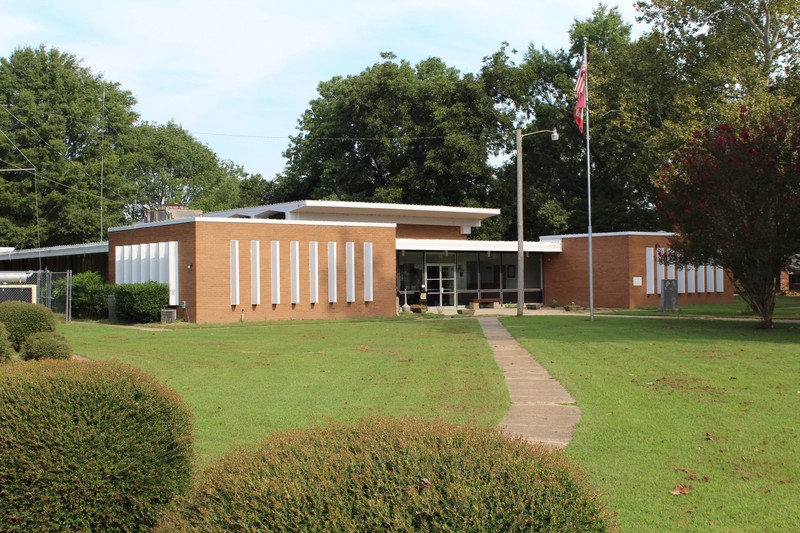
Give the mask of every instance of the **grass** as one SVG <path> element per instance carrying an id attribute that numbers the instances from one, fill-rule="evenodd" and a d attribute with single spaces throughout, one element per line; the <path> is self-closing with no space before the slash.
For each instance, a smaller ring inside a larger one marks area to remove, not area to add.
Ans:
<path id="1" fill-rule="evenodd" d="M 773 330 L 759 330 L 754 323 L 704 320 L 645 320 L 621 317 L 599 317 L 591 323 L 585 317 L 543 316 L 534 319 L 512 317 L 501 319 L 506 327 L 575 397 L 583 415 L 567 453 L 581 463 L 596 486 L 602 490 L 623 531 L 800 531 L 800 337 L 800 325 L 779 325 Z M 678 485 L 684 485 L 689 494 L 671 495 Z"/>
<path id="2" fill-rule="evenodd" d="M 181 325 L 164 331 L 156 329 L 141 330 L 80 322 L 58 328 L 72 343 L 76 353 L 93 360 L 115 359 L 134 365 L 159 377 L 182 396 L 194 413 L 198 460 L 202 466 L 232 447 L 252 446 L 267 434 L 283 429 L 309 427 L 330 420 L 353 420 L 372 415 L 402 416 L 409 415 L 458 423 L 496 424 L 508 410 L 509 400 L 503 379 L 476 320 L 394 320 L 317 322 L 312 321 L 216 326 Z"/>
<path id="3" fill-rule="evenodd" d="M 681 306 L 677 312 L 668 314 L 672 316 L 734 318 L 758 318 L 740 297 L 736 295 L 734 303 L 728 304 L 710 304 Z M 774 314 L 774 319 L 787 319 L 800 320 L 800 297 L 794 296 L 777 296 Z M 609 311 L 610 314 L 625 315 L 664 315 L 658 307 L 644 307 L 637 309 L 622 309 Z"/>

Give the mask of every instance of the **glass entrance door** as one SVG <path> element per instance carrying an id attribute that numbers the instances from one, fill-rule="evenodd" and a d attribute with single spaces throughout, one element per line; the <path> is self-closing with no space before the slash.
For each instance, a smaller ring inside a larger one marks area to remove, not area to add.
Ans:
<path id="1" fill-rule="evenodd" d="M 428 307 L 451 307 L 455 305 L 455 264 L 428 264 L 426 267 L 426 285 L 428 293 L 427 297 Z"/>

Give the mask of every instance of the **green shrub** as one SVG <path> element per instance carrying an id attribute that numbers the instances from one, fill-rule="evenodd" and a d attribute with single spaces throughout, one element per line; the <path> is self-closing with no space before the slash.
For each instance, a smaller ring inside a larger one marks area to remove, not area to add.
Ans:
<path id="1" fill-rule="evenodd" d="M 27 337 L 33 333 L 45 331 L 56 331 L 56 319 L 54 313 L 46 307 L 41 305 L 18 301 L 7 301 L 0 303 L 0 322 L 4 323 L 8 332 L 9 338 L 15 350 L 19 350 Z"/>
<path id="2" fill-rule="evenodd" d="M 353 426 L 337 425 L 311 430 L 296 430 L 271 436 L 257 450 L 232 452 L 206 470 L 186 495 L 175 500 L 156 529 L 160 531 L 292 531 L 520 531 L 603 531 L 613 528 L 594 494 L 561 453 L 532 447 L 521 439 L 508 438 L 490 429 L 411 420 L 367 419 Z"/>
<path id="3" fill-rule="evenodd" d="M 117 285 L 113 287 L 116 300 L 117 316 L 122 320 L 135 323 L 145 323 L 156 322 L 160 320 L 160 311 L 168 305 L 169 292 L 168 285 L 150 281 L 145 283 Z"/>
<path id="4" fill-rule="evenodd" d="M 7 330 L 2 322 L 0 322 L 0 364 L 5 364 L 19 361 L 20 359 L 16 351 L 15 351 L 9 338 Z"/>
<path id="5" fill-rule="evenodd" d="M 54 332 L 39 332 L 31 334 L 27 337 L 23 344 L 19 355 L 25 360 L 56 359 L 69 359 L 72 354 L 72 347 L 68 340 L 62 335 Z"/>
<path id="6" fill-rule="evenodd" d="M 160 512 L 172 497 L 186 489 L 190 482 L 192 441 L 190 415 L 179 397 L 152 377 L 132 367 L 110 362 L 32 361 L 22 364 L 0 366 L 0 531 L 147 531 L 157 520 Z"/>
<path id="7" fill-rule="evenodd" d="M 79 318 L 103 318 L 107 316 L 108 310 L 108 295 L 113 292 L 113 286 L 106 284 L 98 272 L 86 272 L 77 274 L 72 277 L 72 297 L 71 302 L 73 315 Z"/>

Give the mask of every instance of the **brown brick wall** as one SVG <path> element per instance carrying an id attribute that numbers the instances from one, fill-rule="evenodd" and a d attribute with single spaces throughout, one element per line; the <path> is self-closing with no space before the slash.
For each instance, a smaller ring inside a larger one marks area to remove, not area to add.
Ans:
<path id="1" fill-rule="evenodd" d="M 194 322 L 220 322 L 288 319 L 393 316 L 396 311 L 395 227 L 384 227 L 236 222 L 212 222 L 199 220 L 195 222 L 113 232 L 110 236 L 110 268 L 113 273 L 114 245 L 179 240 L 180 300 L 186 300 L 189 319 Z M 239 240 L 240 305 L 232 306 L 230 302 L 230 240 Z M 251 305 L 251 240 L 260 240 L 261 305 Z M 309 304 L 309 244 L 312 240 L 318 242 L 319 288 L 319 304 Z M 374 302 L 364 302 L 364 277 L 363 246 L 365 242 L 373 243 Z M 338 298 L 337 303 L 328 303 L 328 242 L 337 242 Z M 291 304 L 290 241 L 299 241 L 300 303 Z M 273 240 L 280 242 L 280 304 L 273 305 L 271 294 L 271 244 Z M 347 241 L 355 244 L 355 274 L 356 300 L 346 303 L 346 279 L 345 262 Z"/>
<path id="2" fill-rule="evenodd" d="M 454 226 L 415 225 L 407 224 L 397 224 L 397 238 L 418 239 L 447 239 L 466 240 L 468 236 L 461 234 L 460 227 Z"/>
<path id="3" fill-rule="evenodd" d="M 593 267 L 594 303 L 596 307 L 626 308 L 655 307 L 660 305 L 659 294 L 647 295 L 647 289 L 645 251 L 646 247 L 666 247 L 668 243 L 665 237 L 646 235 L 612 235 L 608 236 L 594 236 L 593 241 Z M 560 305 L 572 302 L 585 306 L 589 305 L 588 239 L 584 237 L 562 239 L 562 252 L 544 255 L 544 301 L 547 305 L 555 298 Z M 727 303 L 733 301 L 733 287 L 731 281 L 726 277 L 723 293 L 678 294 L 679 305 L 688 305 L 704 303 Z M 633 277 L 642 277 L 642 286 L 633 286 Z"/>

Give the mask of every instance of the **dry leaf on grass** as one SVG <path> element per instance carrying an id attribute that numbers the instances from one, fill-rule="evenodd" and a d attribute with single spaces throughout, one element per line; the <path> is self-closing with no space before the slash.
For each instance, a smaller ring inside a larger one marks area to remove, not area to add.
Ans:
<path id="1" fill-rule="evenodd" d="M 685 495 L 689 493 L 691 487 L 690 486 L 686 486 L 682 484 L 676 484 L 675 489 L 671 491 L 671 494 L 675 496 Z"/>

